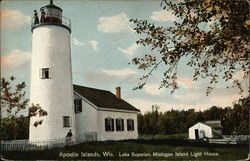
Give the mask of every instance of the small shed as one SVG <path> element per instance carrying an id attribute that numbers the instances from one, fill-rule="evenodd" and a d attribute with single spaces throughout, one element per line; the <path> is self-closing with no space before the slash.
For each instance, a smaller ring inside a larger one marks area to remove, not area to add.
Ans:
<path id="1" fill-rule="evenodd" d="M 193 126 L 189 128 L 189 139 L 194 139 L 211 138 L 218 137 L 222 135 L 222 131 L 220 130 L 222 129 L 221 122 L 219 121 L 207 121 L 205 122 L 199 122 L 194 125 Z"/>

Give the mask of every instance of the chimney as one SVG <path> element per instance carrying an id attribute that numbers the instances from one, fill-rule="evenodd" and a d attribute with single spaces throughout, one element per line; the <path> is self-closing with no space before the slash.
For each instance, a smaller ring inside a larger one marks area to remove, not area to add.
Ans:
<path id="1" fill-rule="evenodd" d="M 121 87 L 116 87 L 116 97 L 120 99 L 121 97 Z"/>

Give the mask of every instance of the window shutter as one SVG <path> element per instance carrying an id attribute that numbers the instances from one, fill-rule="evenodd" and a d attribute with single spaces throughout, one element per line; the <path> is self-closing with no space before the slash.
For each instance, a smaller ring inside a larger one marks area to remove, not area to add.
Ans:
<path id="1" fill-rule="evenodd" d="M 111 131 L 114 131 L 114 119 L 112 119 L 112 124 Z"/>
<path id="2" fill-rule="evenodd" d="M 65 117 L 63 115 L 63 127 L 65 127 Z"/>
<path id="3" fill-rule="evenodd" d="M 109 119 L 105 118 L 105 131 L 108 131 L 108 120 Z"/>
<path id="4" fill-rule="evenodd" d="M 118 128 L 118 119 L 116 119 L 116 131 L 120 130 Z"/>
<path id="5" fill-rule="evenodd" d="M 77 112 L 76 105 L 77 107 L 76 99 L 74 99 L 74 106 L 75 114 Z"/>
<path id="6" fill-rule="evenodd" d="M 124 131 L 124 120 L 122 118 L 122 131 Z"/>
<path id="7" fill-rule="evenodd" d="M 131 120 L 132 125 L 132 129 L 130 130 L 134 131 L 134 120 Z"/>
<path id="8" fill-rule="evenodd" d="M 80 102 L 79 104 L 80 108 L 79 106 L 79 112 L 82 112 L 82 100 L 81 99 L 77 100 Z"/>
<path id="9" fill-rule="evenodd" d="M 129 131 L 129 120 L 127 118 L 127 131 Z"/>

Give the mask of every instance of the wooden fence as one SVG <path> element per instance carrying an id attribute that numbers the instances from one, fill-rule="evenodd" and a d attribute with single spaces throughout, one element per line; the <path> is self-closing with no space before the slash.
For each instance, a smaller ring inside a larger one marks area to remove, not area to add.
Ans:
<path id="1" fill-rule="evenodd" d="M 223 135 L 223 138 L 219 139 L 212 139 L 214 138 L 209 139 L 209 143 L 224 144 L 248 144 L 250 139 L 250 136 L 248 135 Z"/>
<path id="2" fill-rule="evenodd" d="M 49 140 L 44 141 L 20 140 L 1 140 L 0 145 L 0 151 L 20 151 L 39 150 L 43 150 L 62 147 L 67 146 L 78 144 L 85 142 L 97 141 L 97 133 L 95 132 L 91 132 L 93 133 L 86 133 L 82 135 L 74 137 L 68 138 L 64 138 Z"/>

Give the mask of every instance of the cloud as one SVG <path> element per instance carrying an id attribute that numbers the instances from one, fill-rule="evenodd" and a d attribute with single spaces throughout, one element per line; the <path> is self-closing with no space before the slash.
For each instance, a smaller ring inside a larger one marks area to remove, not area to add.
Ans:
<path id="1" fill-rule="evenodd" d="M 248 79 L 249 77 L 249 75 L 245 75 L 244 71 L 240 71 L 238 72 L 234 75 L 233 76 L 231 82 L 233 80 L 237 80 L 241 81 L 245 79 Z"/>
<path id="2" fill-rule="evenodd" d="M 146 95 L 142 96 L 134 97 L 127 98 L 126 101 L 127 101 L 133 105 L 138 108 L 140 108 L 141 112 L 144 113 L 147 111 L 151 111 L 152 109 L 152 105 L 156 105 L 155 104 L 160 106 L 160 111 L 164 112 L 164 111 L 173 109 L 176 110 L 181 110 L 185 109 L 185 110 L 193 108 L 197 111 L 200 110 L 202 111 L 208 109 L 213 106 L 218 106 L 223 108 L 229 106 L 233 107 L 232 106 L 234 101 L 236 101 L 241 97 L 245 97 L 249 95 L 248 91 L 242 94 L 237 94 L 237 91 L 238 92 L 236 88 L 227 89 L 223 88 L 215 88 L 213 92 L 210 95 L 206 96 L 205 95 L 201 90 L 194 91 L 188 91 L 190 92 L 184 94 L 180 94 L 174 93 L 175 94 L 168 97 L 164 95 L 165 99 L 160 98 L 160 94 L 156 92 L 157 93 L 154 93 L 159 95 L 152 96 L 150 97 Z M 157 86 L 151 86 L 153 87 L 149 90 L 152 92 L 158 88 Z"/>
<path id="3" fill-rule="evenodd" d="M 15 10 L 5 9 L 3 10 L 1 10 L 0 19 L 1 17 L 1 27 L 3 28 L 11 31 L 22 27 L 26 25 L 31 23 L 31 17 L 29 16 L 27 16 L 20 12 Z"/>
<path id="4" fill-rule="evenodd" d="M 90 71 L 84 71 L 83 74 L 83 78 L 78 78 L 80 79 L 84 79 L 89 82 L 91 83 L 95 83 L 97 84 L 101 83 L 105 83 L 109 82 L 109 84 L 114 84 L 118 82 L 119 84 L 122 80 L 122 82 L 126 82 L 128 84 L 132 84 L 132 86 L 137 83 L 138 79 L 139 78 L 134 78 L 137 76 L 132 74 L 130 75 L 125 75 L 121 77 L 117 77 L 117 75 L 111 75 L 106 73 L 102 71 L 98 71 L 96 68 L 96 70 Z M 81 73 L 82 71 L 78 72 L 76 73 Z"/>
<path id="5" fill-rule="evenodd" d="M 135 31 L 134 28 L 130 27 L 128 27 L 130 32 L 135 33 L 136 33 L 136 29 Z"/>
<path id="6" fill-rule="evenodd" d="M 216 95 L 211 97 L 210 100 L 214 105 L 217 105 L 222 107 L 231 106 L 233 105 L 233 102 L 238 100 L 241 96 L 242 95 L 236 94 L 233 94 L 229 95 Z"/>
<path id="7" fill-rule="evenodd" d="M 84 75 L 83 79 L 87 80 L 88 82 L 95 83 L 102 83 L 111 82 L 115 80 L 113 77 L 104 73 L 95 71 L 87 71 L 83 73 L 83 77 Z"/>
<path id="8" fill-rule="evenodd" d="M 95 40 L 90 40 L 89 42 L 94 50 L 95 50 L 99 49 L 97 48 L 98 42 Z"/>
<path id="9" fill-rule="evenodd" d="M 168 11 L 164 10 L 160 10 L 162 11 L 157 11 L 153 12 L 152 16 L 150 16 L 151 19 L 157 21 L 165 22 L 166 21 L 175 21 L 176 19 L 176 18 L 173 14 Z"/>
<path id="10" fill-rule="evenodd" d="M 98 30 L 105 33 L 115 33 L 123 31 L 129 29 L 129 19 L 125 13 L 121 13 L 119 14 L 114 16 L 108 17 L 100 17 L 99 20 L 99 25 L 97 27 Z"/>
<path id="11" fill-rule="evenodd" d="M 152 101 L 141 99 L 134 98 L 130 98 L 125 100 L 135 107 L 139 109 L 143 113 L 150 111 L 152 111 L 152 105 L 159 105 L 160 107 L 159 111 L 163 112 L 168 111 L 172 109 L 176 110 L 180 110 L 195 109 L 197 111 L 201 110 L 205 110 L 211 107 L 212 107 L 213 104 L 205 103 L 200 103 L 189 105 L 182 103 L 178 103 L 174 104 L 162 101 Z"/>
<path id="12" fill-rule="evenodd" d="M 84 46 L 84 43 L 74 38 L 72 43 L 74 44 L 72 45 L 79 46 Z"/>
<path id="13" fill-rule="evenodd" d="M 212 91 L 210 98 L 210 103 L 211 101 L 214 105 L 218 105 L 223 107 L 228 106 L 232 106 L 233 104 L 233 102 L 238 101 L 239 98 L 242 97 L 247 97 L 249 94 L 247 90 L 249 88 L 246 88 L 246 89 L 243 93 L 239 94 L 239 90 L 236 86 L 235 88 L 227 88 L 229 89 L 223 88 L 215 88 L 214 91 Z"/>
<path id="14" fill-rule="evenodd" d="M 97 45 L 98 45 L 98 41 L 94 40 L 89 40 L 88 42 L 91 46 L 93 49 L 94 50 L 98 50 Z M 86 44 L 74 38 L 72 43 L 74 44 L 72 45 L 79 46 L 83 46 Z"/>
<path id="15" fill-rule="evenodd" d="M 15 68 L 20 66 L 26 63 L 30 62 L 31 54 L 30 52 L 24 52 L 17 49 L 16 49 L 12 51 L 7 55 L 5 56 L 1 56 L 1 67 L 4 68 L 4 67 L 11 68 Z"/>
<path id="16" fill-rule="evenodd" d="M 175 98 L 181 101 L 190 102 L 196 101 L 199 102 L 200 98 L 199 100 L 200 96 L 200 95 L 193 93 L 185 93 L 187 94 L 178 95 L 174 96 Z"/>
<path id="17" fill-rule="evenodd" d="M 102 72 L 106 73 L 107 75 L 116 76 L 123 76 L 136 74 L 136 72 L 130 69 L 126 68 L 118 70 L 112 70 L 102 69 Z"/>
<path id="18" fill-rule="evenodd" d="M 182 88 L 191 89 L 199 89 L 202 88 L 195 83 L 197 82 L 194 82 L 192 78 L 188 77 L 178 77 L 177 82 Z"/>
<path id="19" fill-rule="evenodd" d="M 144 87 L 146 93 L 150 94 L 151 95 L 160 95 L 164 90 L 164 88 L 159 89 L 159 85 L 153 84 L 146 84 Z"/>
<path id="20" fill-rule="evenodd" d="M 131 46 L 126 49 L 123 49 L 119 47 L 117 49 L 125 54 L 129 55 L 130 56 L 134 54 L 139 47 L 140 46 L 135 43 L 134 42 Z"/>

